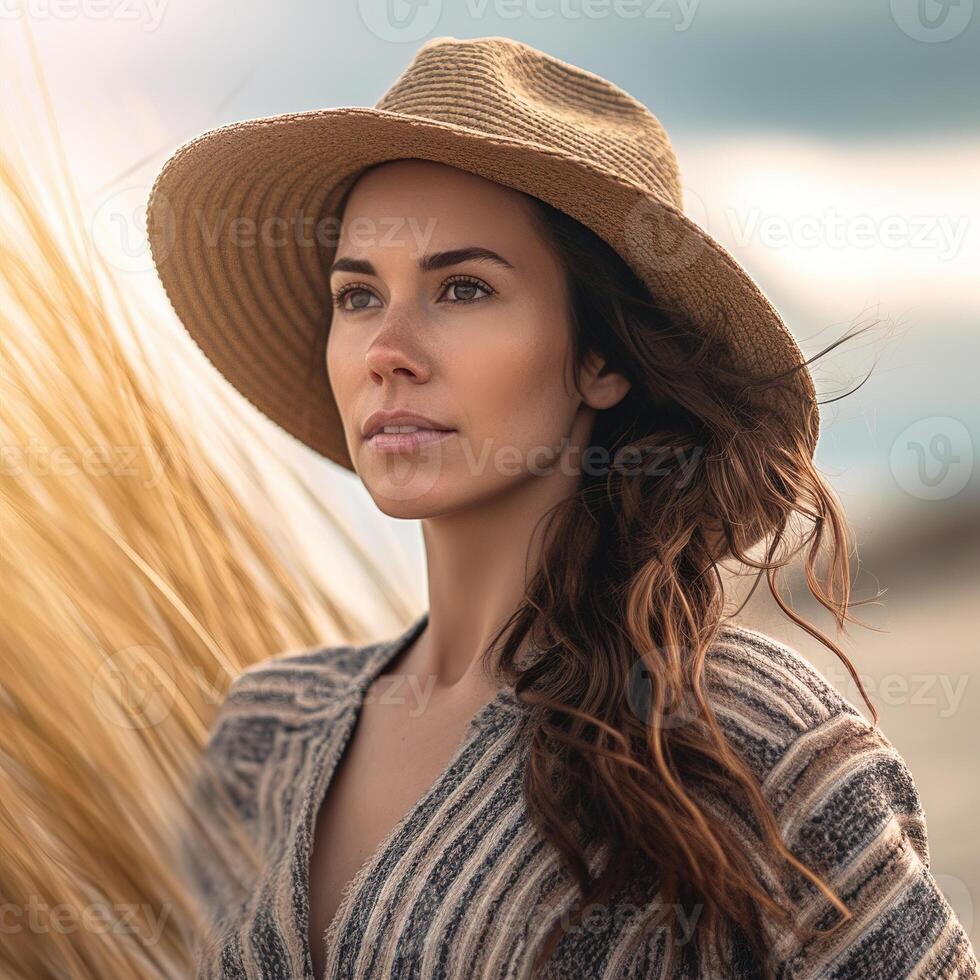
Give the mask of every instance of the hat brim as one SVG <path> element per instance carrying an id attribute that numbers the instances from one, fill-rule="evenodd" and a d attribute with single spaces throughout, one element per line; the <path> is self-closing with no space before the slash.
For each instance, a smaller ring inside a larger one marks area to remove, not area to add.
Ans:
<path id="1" fill-rule="evenodd" d="M 178 149 L 165 163 L 152 186 L 147 208 L 147 234 L 155 266 L 173 310 L 207 358 L 255 407 L 302 443 L 349 470 L 354 469 L 325 367 L 325 340 L 331 312 L 326 274 L 335 252 L 335 228 L 327 227 L 333 243 L 316 232 L 335 214 L 345 191 L 366 166 L 409 157 L 444 163 L 538 197 L 586 225 L 615 249 L 667 310 L 676 311 L 726 343 L 734 366 L 749 378 L 796 369 L 804 360 L 800 348 L 774 308 L 752 279 L 718 242 L 674 206 L 639 190 L 622 177 L 530 141 L 494 137 L 466 127 L 365 107 L 341 107 L 248 120 L 208 131 Z M 787 424 L 798 426 L 812 453 L 818 437 L 819 417 L 811 376 L 804 366 L 764 397 L 778 399 Z"/>

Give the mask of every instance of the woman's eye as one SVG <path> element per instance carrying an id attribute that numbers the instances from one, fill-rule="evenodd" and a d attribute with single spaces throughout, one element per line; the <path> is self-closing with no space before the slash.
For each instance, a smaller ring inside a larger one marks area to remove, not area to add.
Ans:
<path id="1" fill-rule="evenodd" d="M 474 293 L 477 291 L 481 291 L 487 295 L 491 295 L 493 291 L 491 288 L 475 280 L 467 279 L 451 280 L 446 285 L 446 291 L 455 290 L 454 297 L 456 302 L 464 303 L 473 301 L 482 298 Z"/>
<path id="2" fill-rule="evenodd" d="M 354 310 L 369 308 L 371 299 L 376 299 L 372 293 L 365 288 L 352 286 L 338 290 L 334 295 L 334 304 L 341 309 Z M 346 301 L 348 296 L 352 297 L 351 305 L 347 305 Z"/>
<path id="3" fill-rule="evenodd" d="M 472 302 L 485 298 L 480 293 L 489 296 L 495 292 L 492 288 L 478 280 L 466 278 L 461 278 L 445 282 L 442 295 L 449 295 L 451 304 L 460 304 Z M 340 288 L 333 293 L 333 304 L 339 309 L 352 312 L 367 309 L 374 305 L 380 305 L 381 301 L 366 287 L 351 285 Z M 373 305 L 372 300 L 376 301 Z"/>

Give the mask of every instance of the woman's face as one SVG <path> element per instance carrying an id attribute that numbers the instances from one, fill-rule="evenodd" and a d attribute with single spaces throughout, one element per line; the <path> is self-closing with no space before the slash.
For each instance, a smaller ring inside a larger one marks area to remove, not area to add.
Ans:
<path id="1" fill-rule="evenodd" d="M 614 374 L 596 378 L 602 359 L 590 354 L 582 382 L 592 406 L 575 391 L 571 370 L 570 329 L 562 268 L 533 221 L 530 205 L 518 192 L 457 169 L 430 161 L 402 160 L 386 163 L 363 176 L 349 196 L 330 279 L 334 305 L 327 345 L 327 372 L 342 417 L 348 450 L 356 471 L 379 508 L 391 516 L 418 518 L 444 513 L 514 489 L 519 485 L 569 468 L 561 453 L 571 445 L 586 446 L 596 409 L 617 402 L 629 385 Z M 394 445 L 407 436 L 368 438 L 363 429 L 378 410 L 412 412 L 451 432 L 409 445 Z M 453 255 L 457 250 L 481 250 L 479 255 Z M 581 465 L 574 453 L 570 465 Z"/>

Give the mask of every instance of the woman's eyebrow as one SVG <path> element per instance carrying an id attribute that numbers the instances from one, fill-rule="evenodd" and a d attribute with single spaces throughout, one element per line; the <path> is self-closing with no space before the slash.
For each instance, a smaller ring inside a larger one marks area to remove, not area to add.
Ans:
<path id="1" fill-rule="evenodd" d="M 493 250 L 475 246 L 471 246 L 427 254 L 419 259 L 419 267 L 421 271 L 426 272 L 457 265 L 467 261 L 491 262 L 512 270 L 514 266 L 507 260 Z M 343 271 L 365 275 L 378 275 L 372 264 L 369 260 L 350 258 L 340 258 L 330 266 L 328 277 L 337 272 Z"/>

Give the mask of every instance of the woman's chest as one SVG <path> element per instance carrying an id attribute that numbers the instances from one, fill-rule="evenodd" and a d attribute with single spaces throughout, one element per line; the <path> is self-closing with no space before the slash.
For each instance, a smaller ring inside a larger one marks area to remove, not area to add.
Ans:
<path id="1" fill-rule="evenodd" d="M 310 759 L 315 765 L 293 793 L 289 815 L 279 814 L 280 835 L 257 828 L 256 834 L 270 842 L 269 861 L 239 905 L 229 911 L 199 960 L 199 978 L 362 978 L 384 976 L 432 978 L 619 977 L 647 976 L 661 958 L 658 934 L 644 932 L 639 923 L 641 908 L 617 900 L 589 910 L 584 922 L 567 930 L 545 973 L 532 973 L 533 956 L 556 920 L 569 926 L 579 898 L 553 847 L 541 837 L 529 817 L 523 796 L 523 766 L 527 758 L 512 719 L 502 713 L 492 716 L 462 744 L 450 764 L 392 828 L 373 852 L 369 850 L 392 814 L 361 837 L 333 838 L 327 853 L 359 848 L 369 856 L 349 875 L 357 859 L 335 873 L 334 883 L 347 893 L 321 920 L 330 924 L 323 934 L 315 923 L 311 934 L 323 937 L 323 961 L 314 966 L 310 954 L 310 859 L 323 773 L 338 765 L 343 747 L 321 746 Z M 265 774 L 261 783 L 270 794 L 283 787 L 290 760 L 308 756 L 285 744 L 278 745 L 279 775 Z M 356 804 L 371 799 L 353 787 L 347 802 L 338 792 L 336 814 L 366 812 Z M 259 799 L 256 820 L 270 819 L 269 804 Z"/>
<path id="2" fill-rule="evenodd" d="M 347 890 L 363 866 L 376 854 L 396 826 L 440 779 L 463 742 L 473 710 L 465 705 L 455 711 L 416 712 L 397 704 L 371 703 L 362 709 L 323 794 L 314 826 L 309 875 L 310 908 L 309 935 L 315 976 L 322 976 L 324 951 L 322 940 L 338 910 L 342 912 Z"/>

